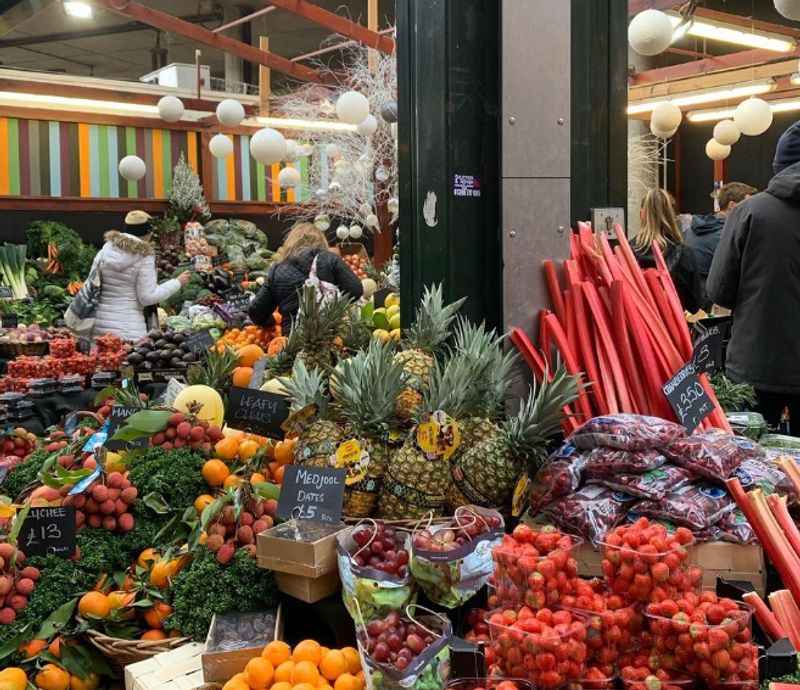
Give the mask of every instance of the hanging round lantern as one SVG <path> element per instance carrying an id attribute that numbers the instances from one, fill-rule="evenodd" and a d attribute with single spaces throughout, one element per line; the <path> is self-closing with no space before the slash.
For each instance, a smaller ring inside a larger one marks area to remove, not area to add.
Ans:
<path id="1" fill-rule="evenodd" d="M 366 220 L 366 225 L 371 228 L 378 229 L 380 225 L 379 220 L 377 215 L 371 213 L 371 214 L 367 215 Z"/>
<path id="2" fill-rule="evenodd" d="M 342 191 L 342 185 L 336 181 L 332 181 L 328 186 L 328 193 L 335 194 Z"/>
<path id="3" fill-rule="evenodd" d="M 680 126 L 683 116 L 680 108 L 675 105 L 671 102 L 663 102 L 656 105 L 651 115 L 651 126 L 657 130 L 664 132 L 669 132 L 675 130 Z"/>
<path id="4" fill-rule="evenodd" d="M 121 159 L 118 168 L 120 174 L 125 180 L 132 181 L 137 181 L 143 178 L 146 173 L 146 164 L 140 157 L 133 155 L 128 155 Z"/>
<path id="5" fill-rule="evenodd" d="M 250 144 L 250 148 L 251 154 L 255 160 L 265 165 L 271 165 L 279 162 L 286 157 L 287 149 L 287 144 L 286 140 L 280 132 L 270 128 L 263 128 L 255 133 L 251 139 Z"/>
<path id="6" fill-rule="evenodd" d="M 181 100 L 174 96 L 168 95 L 161 98 L 158 103 L 158 110 L 160 118 L 166 122 L 173 123 L 180 121 L 184 113 L 184 106 Z"/>
<path id="7" fill-rule="evenodd" d="M 337 118 L 341 121 L 353 125 L 357 125 L 364 121 L 369 114 L 369 101 L 365 96 L 355 91 L 349 91 L 342 94 L 338 99 L 336 105 Z"/>
<path id="8" fill-rule="evenodd" d="M 322 232 L 326 232 L 330 226 L 330 219 L 327 214 L 320 214 L 315 217 L 314 223 L 315 227 Z"/>
<path id="9" fill-rule="evenodd" d="M 379 166 L 375 171 L 375 178 L 378 182 L 382 183 L 386 182 L 389 178 L 389 171 L 383 166 Z"/>
<path id="10" fill-rule="evenodd" d="M 302 157 L 308 157 L 312 155 L 314 151 L 313 145 L 308 144 L 304 144 L 298 148 L 298 154 Z"/>
<path id="11" fill-rule="evenodd" d="M 741 137 L 741 133 L 735 122 L 732 120 L 728 119 L 717 123 L 714 129 L 713 138 L 720 144 L 726 146 L 731 146 L 737 143 Z"/>
<path id="12" fill-rule="evenodd" d="M 325 148 L 326 155 L 332 159 L 338 158 L 340 155 L 340 150 L 337 144 L 328 144 Z"/>
<path id="13" fill-rule="evenodd" d="M 774 4 L 775 8 L 779 14 L 788 19 L 796 21 L 800 21 L 800 0 L 774 0 Z"/>
<path id="14" fill-rule="evenodd" d="M 340 225 L 336 230 L 336 234 L 337 238 L 341 241 L 348 239 L 350 231 L 348 227 L 344 225 Z"/>
<path id="15" fill-rule="evenodd" d="M 664 52 L 672 42 L 673 32 L 673 25 L 668 15 L 658 10 L 649 9 L 637 14 L 630 23 L 628 32 L 629 42 L 634 51 L 643 56 L 654 56 Z"/>
<path id="16" fill-rule="evenodd" d="M 706 153 L 709 158 L 714 161 L 719 161 L 727 159 L 732 151 L 731 146 L 721 144 L 713 138 L 707 142 L 706 149 Z"/>
<path id="17" fill-rule="evenodd" d="M 739 104 L 734 115 L 734 122 L 742 134 L 749 136 L 759 136 L 768 130 L 772 124 L 773 120 L 773 113 L 768 103 L 762 99 L 758 98 L 750 98 Z"/>
<path id="18" fill-rule="evenodd" d="M 373 135 L 377 130 L 378 126 L 378 122 L 374 115 L 369 114 L 357 127 L 358 133 L 364 136 L 369 137 Z"/>
<path id="19" fill-rule="evenodd" d="M 359 225 L 355 224 L 349 228 L 349 237 L 352 239 L 358 239 L 362 237 L 363 233 L 363 229 Z"/>
<path id="20" fill-rule="evenodd" d="M 396 101 L 391 101 L 384 104 L 381 109 L 381 116 L 384 121 L 390 124 L 397 122 L 398 118 L 398 105 Z"/>
<path id="21" fill-rule="evenodd" d="M 286 142 L 287 148 L 284 160 L 288 162 L 292 162 L 296 160 L 299 154 L 297 142 L 291 139 L 287 139 Z"/>
<path id="22" fill-rule="evenodd" d="M 227 136 L 223 134 L 217 134 L 209 141 L 209 149 L 213 156 L 219 159 L 224 159 L 232 155 L 234 151 L 233 141 Z"/>
<path id="23" fill-rule="evenodd" d="M 387 209 L 393 216 L 399 212 L 399 200 L 395 197 L 391 197 L 387 202 Z"/>
<path id="24" fill-rule="evenodd" d="M 661 130 L 653 126 L 653 124 L 651 121 L 650 126 L 651 133 L 658 138 L 665 140 L 671 139 L 675 134 L 677 132 L 677 128 L 670 130 Z"/>
<path id="25" fill-rule="evenodd" d="M 295 188 L 301 184 L 301 174 L 295 167 L 285 167 L 280 172 L 278 177 L 280 187 L 285 189 L 290 188 Z"/>
<path id="26" fill-rule="evenodd" d="M 229 127 L 236 127 L 245 119 L 245 110 L 241 103 L 234 99 L 225 99 L 218 104 L 216 111 L 217 120 L 224 126 Z"/>
<path id="27" fill-rule="evenodd" d="M 314 193 L 315 198 L 319 200 L 323 200 L 327 197 L 328 193 L 328 190 L 322 188 L 318 188 Z"/>

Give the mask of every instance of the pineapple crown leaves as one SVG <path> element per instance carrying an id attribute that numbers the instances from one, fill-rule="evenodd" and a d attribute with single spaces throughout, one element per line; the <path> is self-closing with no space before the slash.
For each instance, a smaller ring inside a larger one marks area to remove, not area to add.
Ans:
<path id="1" fill-rule="evenodd" d="M 432 353 L 449 337 L 451 324 L 467 298 L 462 298 L 448 305 L 444 305 L 442 287 L 441 284 L 430 287 L 426 287 L 420 304 L 417 310 L 414 324 L 408 329 L 404 341 L 405 349 L 420 349 Z"/>
<path id="2" fill-rule="evenodd" d="M 295 413 L 311 405 L 315 405 L 320 417 L 326 414 L 329 401 L 326 391 L 326 380 L 322 371 L 316 367 L 308 368 L 302 360 L 296 360 L 293 366 L 291 376 L 279 380 L 288 393 L 291 404 L 291 412 Z"/>
<path id="3" fill-rule="evenodd" d="M 222 389 L 230 383 L 230 378 L 238 363 L 238 357 L 235 351 L 228 346 L 219 351 L 213 348 L 207 353 L 201 365 L 195 367 L 191 367 L 187 373 L 187 382 L 191 385 L 206 385 L 216 389 Z"/>
<path id="4" fill-rule="evenodd" d="M 342 360 L 332 372 L 330 380 L 331 391 L 334 395 L 336 410 L 345 421 L 358 433 L 374 436 L 381 436 L 388 431 L 390 422 L 394 417 L 396 399 L 403 387 L 404 378 L 402 369 L 393 359 L 394 351 L 392 345 L 373 339 L 366 350 L 358 352 L 350 358 Z"/>
<path id="5" fill-rule="evenodd" d="M 296 338 L 298 350 L 313 351 L 332 348 L 334 339 L 341 334 L 344 329 L 344 322 L 352 305 L 352 300 L 339 294 L 327 300 L 321 300 L 317 291 L 313 286 L 304 286 L 301 290 L 299 296 L 299 309 L 292 333 Z"/>
<path id="6" fill-rule="evenodd" d="M 503 432 L 507 446 L 512 457 L 516 459 L 527 458 L 532 472 L 538 470 L 546 454 L 546 445 L 549 439 L 559 432 L 564 406 L 572 403 L 577 397 L 581 383 L 579 377 L 568 374 L 564 367 L 560 365 L 551 379 L 546 375 L 543 382 L 531 387 L 529 394 L 522 404 L 517 414 L 509 418 L 503 426 Z"/>
<path id="7" fill-rule="evenodd" d="M 446 413 L 456 420 L 464 418 L 469 410 L 477 409 L 479 399 L 485 395 L 485 391 L 475 384 L 476 380 L 482 379 L 486 370 L 486 363 L 477 361 L 462 352 L 454 352 L 443 361 L 435 361 L 429 384 L 422 392 L 422 402 L 418 409 L 417 417 L 440 410 Z"/>

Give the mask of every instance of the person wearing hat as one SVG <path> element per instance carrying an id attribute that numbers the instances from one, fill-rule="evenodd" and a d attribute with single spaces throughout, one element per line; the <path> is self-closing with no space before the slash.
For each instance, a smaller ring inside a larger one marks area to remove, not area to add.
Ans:
<path id="1" fill-rule="evenodd" d="M 792 435 L 800 435 L 800 327 L 796 318 L 800 311 L 800 121 L 788 128 L 779 140 L 773 165 L 774 175 L 766 190 L 740 203 L 728 214 L 712 264 L 706 285 L 707 294 L 716 304 L 732 310 L 733 320 L 731 339 L 727 350 L 726 375 L 736 382 L 751 384 L 756 390 L 760 411 L 770 425 L 779 426 L 784 410 L 788 408 Z"/>
<path id="2" fill-rule="evenodd" d="M 190 274 L 186 271 L 176 278 L 158 284 L 154 249 L 149 241 L 151 232 L 151 216 L 143 211 L 136 210 L 128 213 L 125 219 L 124 232 L 113 230 L 105 234 L 105 243 L 94 259 L 94 265 L 98 267 L 101 281 L 100 297 L 96 312 L 93 335 L 112 333 L 126 340 L 135 341 L 145 336 L 147 332 L 144 311 L 146 307 L 156 305 L 168 299 L 190 280 Z"/>

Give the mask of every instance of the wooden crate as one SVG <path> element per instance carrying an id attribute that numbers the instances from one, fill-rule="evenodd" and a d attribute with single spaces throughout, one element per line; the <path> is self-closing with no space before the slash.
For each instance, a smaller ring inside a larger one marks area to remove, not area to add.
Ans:
<path id="1" fill-rule="evenodd" d="M 140 662 L 127 665 L 124 670 L 125 690 L 193 690 L 202 686 L 204 682 L 201 657 L 205 645 L 197 643 L 189 643 L 176 649 L 155 656 Z"/>

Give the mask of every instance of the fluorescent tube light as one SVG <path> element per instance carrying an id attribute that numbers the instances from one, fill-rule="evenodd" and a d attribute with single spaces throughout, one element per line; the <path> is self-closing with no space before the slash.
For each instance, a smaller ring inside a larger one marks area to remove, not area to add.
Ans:
<path id="1" fill-rule="evenodd" d="M 720 120 L 732 118 L 735 112 L 735 108 L 726 108 L 691 112 L 686 116 L 690 122 L 695 123 L 715 122 Z M 796 99 L 787 99 L 783 100 L 769 101 L 770 107 L 773 113 L 791 112 L 800 111 L 800 100 Z"/>
<path id="2" fill-rule="evenodd" d="M 0 91 L 0 102 L 29 105 L 40 105 L 51 108 L 56 107 L 79 108 L 84 109 L 124 111 L 138 114 L 153 115 L 158 115 L 158 109 L 156 105 L 151 105 L 81 98 L 7 91 Z"/>
<path id="3" fill-rule="evenodd" d="M 703 18 L 694 18 L 686 25 L 680 28 L 672 40 L 678 40 L 685 35 L 760 49 L 783 53 L 790 52 L 796 48 L 797 42 L 785 35 L 757 30 L 749 30 L 736 25 Z M 679 14 L 670 12 L 668 15 L 674 27 L 678 27 L 683 20 Z"/>
<path id="4" fill-rule="evenodd" d="M 775 81 L 770 79 L 735 87 L 683 93 L 669 98 L 660 98 L 634 102 L 627 107 L 627 114 L 632 115 L 650 112 L 660 103 L 668 101 L 679 107 L 698 105 L 723 100 L 743 99 L 748 97 L 766 93 L 775 88 Z"/>
<path id="5" fill-rule="evenodd" d="M 318 120 L 313 121 L 307 120 L 288 118 L 262 117 L 257 117 L 243 124 L 251 124 L 254 122 L 261 126 L 279 129 L 287 129 L 311 131 L 357 132 L 357 126 L 336 121 Z"/>
<path id="6" fill-rule="evenodd" d="M 65 0 L 63 3 L 64 11 L 69 15 L 76 18 L 85 19 L 91 19 L 93 16 L 93 9 L 91 5 L 81 0 Z"/>

